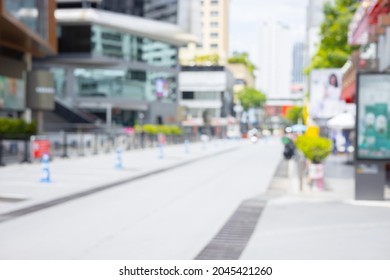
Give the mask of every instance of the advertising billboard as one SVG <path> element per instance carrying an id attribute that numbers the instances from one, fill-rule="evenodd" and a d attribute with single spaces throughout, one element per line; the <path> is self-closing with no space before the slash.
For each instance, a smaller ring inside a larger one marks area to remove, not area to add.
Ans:
<path id="1" fill-rule="evenodd" d="M 165 79 L 164 79 L 161 78 L 156 80 L 156 96 L 159 98 L 165 98 L 169 96 L 169 82 Z"/>
<path id="2" fill-rule="evenodd" d="M 368 73 L 358 75 L 357 88 L 357 129 L 356 158 L 364 160 L 390 160 L 390 122 L 388 121 L 390 117 L 390 74 L 376 73 L 378 74 L 369 74 Z"/>
<path id="3" fill-rule="evenodd" d="M 312 70 L 310 74 L 310 95 L 309 112 L 310 116 L 314 119 L 327 119 L 335 116 L 343 112 L 343 110 L 345 103 L 341 98 L 342 86 L 342 76 L 341 69 L 320 69 L 316 70 Z"/>
<path id="4" fill-rule="evenodd" d="M 0 75 L 0 109 L 14 110 L 21 111 L 25 109 L 25 84 L 24 80 L 20 79 L 3 76 Z"/>
<path id="5" fill-rule="evenodd" d="M 54 98 L 55 92 L 54 79 L 53 74 L 48 71 L 41 70 L 34 71 L 28 72 L 27 79 L 27 104 L 29 108 L 37 110 L 54 110 L 55 105 Z"/>

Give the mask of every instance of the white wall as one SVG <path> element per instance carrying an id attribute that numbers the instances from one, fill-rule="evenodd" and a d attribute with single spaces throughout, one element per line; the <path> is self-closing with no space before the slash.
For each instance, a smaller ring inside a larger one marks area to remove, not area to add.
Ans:
<path id="1" fill-rule="evenodd" d="M 179 72 L 179 90 L 182 91 L 225 91 L 227 87 L 227 76 L 225 72 L 201 71 L 197 72 Z"/>
<path id="2" fill-rule="evenodd" d="M 201 117 L 204 110 L 207 108 L 213 117 L 220 117 L 222 109 L 226 114 L 230 114 L 225 111 L 232 101 L 234 79 L 231 73 L 225 70 L 226 71 L 185 71 L 179 73 L 179 105 L 188 107 L 191 111 L 192 117 Z M 191 91 L 195 92 L 195 99 L 189 100 L 182 100 L 182 91 Z M 199 99 L 199 93 L 210 94 L 211 98 L 203 98 Z M 224 94 L 224 100 L 222 100 L 222 91 Z"/>

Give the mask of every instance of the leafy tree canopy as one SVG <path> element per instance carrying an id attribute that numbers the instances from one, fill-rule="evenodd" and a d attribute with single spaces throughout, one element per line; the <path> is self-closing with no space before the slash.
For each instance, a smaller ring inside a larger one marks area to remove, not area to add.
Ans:
<path id="1" fill-rule="evenodd" d="M 218 54 L 209 54 L 205 55 L 195 56 L 193 62 L 197 65 L 210 65 L 214 66 L 219 64 L 219 59 L 220 59 Z"/>
<path id="2" fill-rule="evenodd" d="M 301 119 L 303 122 L 303 107 L 298 106 L 294 106 L 290 108 L 287 111 L 286 115 L 286 119 L 292 123 L 293 124 L 297 124 Z"/>
<path id="3" fill-rule="evenodd" d="M 245 111 L 247 111 L 251 108 L 261 108 L 264 104 L 266 101 L 266 95 L 260 91 L 257 90 L 253 88 L 247 87 L 245 87 L 245 88 L 238 92 L 237 95 L 241 105 Z"/>
<path id="4" fill-rule="evenodd" d="M 350 46 L 348 43 L 348 30 L 349 24 L 359 4 L 359 1 L 353 0 L 335 0 L 333 4 L 330 1 L 326 2 L 323 8 L 324 18 L 320 28 L 320 36 L 321 40 L 316 54 L 312 58 L 310 66 L 304 71 L 307 75 L 312 69 L 327 68 L 339 68 L 343 66 L 348 59 L 352 52 L 357 47 Z"/>
<path id="5" fill-rule="evenodd" d="M 234 52 L 232 58 L 231 56 L 228 60 L 228 63 L 235 64 L 244 64 L 248 70 L 252 75 L 254 75 L 254 71 L 256 68 L 256 67 L 249 59 L 249 54 L 246 52 Z"/>

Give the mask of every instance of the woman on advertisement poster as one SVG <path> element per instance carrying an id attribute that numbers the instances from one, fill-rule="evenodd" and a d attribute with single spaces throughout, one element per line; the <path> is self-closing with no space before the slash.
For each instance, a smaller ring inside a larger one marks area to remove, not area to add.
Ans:
<path id="1" fill-rule="evenodd" d="M 328 81 L 326 82 L 325 83 L 324 87 L 324 91 L 322 103 L 321 114 L 324 117 L 331 117 L 338 114 L 339 113 L 340 99 L 340 94 L 341 92 L 338 80 L 336 74 L 332 73 L 329 77 Z"/>

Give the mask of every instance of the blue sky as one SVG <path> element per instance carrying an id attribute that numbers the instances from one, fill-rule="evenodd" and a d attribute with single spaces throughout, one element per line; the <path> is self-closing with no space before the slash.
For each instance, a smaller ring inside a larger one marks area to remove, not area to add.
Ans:
<path id="1" fill-rule="evenodd" d="M 292 42 L 303 41 L 305 37 L 306 8 L 308 0 L 230 0 L 230 33 L 229 44 L 230 54 L 234 51 L 244 51 L 249 52 L 251 56 L 255 56 L 256 52 L 259 47 L 256 41 L 256 27 L 258 22 L 270 19 L 280 21 L 288 25 L 291 31 L 291 38 Z"/>

